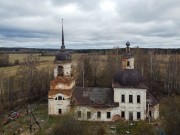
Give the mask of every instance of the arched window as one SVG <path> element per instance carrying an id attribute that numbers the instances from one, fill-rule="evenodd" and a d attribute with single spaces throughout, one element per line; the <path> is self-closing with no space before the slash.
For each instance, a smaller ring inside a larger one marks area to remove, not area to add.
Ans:
<path id="1" fill-rule="evenodd" d="M 130 61 L 127 61 L 127 66 L 130 66 Z"/>
<path id="2" fill-rule="evenodd" d="M 63 99 L 62 96 L 58 96 L 58 100 L 62 100 Z"/>
<path id="3" fill-rule="evenodd" d="M 63 66 L 58 66 L 58 76 L 63 76 L 64 75 L 63 72 Z"/>

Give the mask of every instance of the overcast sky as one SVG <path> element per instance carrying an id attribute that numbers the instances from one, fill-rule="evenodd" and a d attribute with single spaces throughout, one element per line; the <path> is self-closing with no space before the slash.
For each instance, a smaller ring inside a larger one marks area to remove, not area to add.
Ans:
<path id="1" fill-rule="evenodd" d="M 125 44 L 128 40 L 131 44 L 131 48 L 138 46 L 142 48 L 180 48 L 180 0 L 0 0 L 0 47 L 18 47 L 53 48 L 59 48 L 61 44 L 61 18 L 64 18 L 64 24 L 65 44 L 67 49 L 92 49 L 120 47 L 120 48 L 125 47 Z"/>

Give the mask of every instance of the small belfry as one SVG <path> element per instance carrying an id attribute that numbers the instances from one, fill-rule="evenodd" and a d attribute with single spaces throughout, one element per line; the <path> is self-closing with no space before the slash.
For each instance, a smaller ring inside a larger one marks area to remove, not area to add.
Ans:
<path id="1" fill-rule="evenodd" d="M 128 41 L 126 44 L 126 53 L 123 54 L 122 59 L 122 68 L 125 69 L 134 69 L 134 59 L 133 55 L 130 50 L 130 44 Z"/>

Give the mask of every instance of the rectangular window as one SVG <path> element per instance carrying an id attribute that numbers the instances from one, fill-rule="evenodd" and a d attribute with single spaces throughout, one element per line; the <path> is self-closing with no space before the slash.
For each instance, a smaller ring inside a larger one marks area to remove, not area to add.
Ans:
<path id="1" fill-rule="evenodd" d="M 87 119 L 91 119 L 91 112 L 87 112 Z"/>
<path id="2" fill-rule="evenodd" d="M 124 103 L 125 103 L 125 95 L 121 95 L 121 102 Z"/>
<path id="3" fill-rule="evenodd" d="M 81 118 L 81 111 L 78 111 L 78 118 Z"/>
<path id="4" fill-rule="evenodd" d="M 97 118 L 101 118 L 101 112 L 97 112 Z"/>
<path id="5" fill-rule="evenodd" d="M 141 119 L 141 112 L 137 112 L 137 119 Z"/>
<path id="6" fill-rule="evenodd" d="M 133 95 L 129 95 L 129 103 L 133 103 Z"/>
<path id="7" fill-rule="evenodd" d="M 142 102 L 140 100 L 140 95 L 137 95 L 137 103 L 138 103 Z"/>
<path id="8" fill-rule="evenodd" d="M 125 118 L 125 112 L 123 111 L 121 111 L 121 118 Z"/>
<path id="9" fill-rule="evenodd" d="M 107 112 L 107 119 L 110 119 L 111 117 L 111 112 Z"/>
<path id="10" fill-rule="evenodd" d="M 58 112 L 60 115 L 62 113 L 62 109 L 59 109 Z"/>

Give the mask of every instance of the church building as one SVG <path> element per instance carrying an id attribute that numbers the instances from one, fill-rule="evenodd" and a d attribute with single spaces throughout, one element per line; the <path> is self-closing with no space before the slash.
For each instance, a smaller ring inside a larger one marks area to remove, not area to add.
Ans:
<path id="1" fill-rule="evenodd" d="M 143 76 L 134 68 L 134 57 L 130 49 L 130 44 L 128 41 L 126 44 L 126 51 L 122 57 L 122 68 L 117 71 L 114 76 L 112 86 L 111 88 L 93 87 L 76 87 L 74 78 L 72 72 L 72 62 L 70 53 L 65 50 L 64 39 L 63 24 L 62 27 L 62 45 L 60 50 L 58 54 L 56 55 L 54 63 L 54 79 L 50 83 L 50 89 L 48 95 L 48 115 L 59 115 L 71 112 L 75 115 L 78 120 L 101 121 L 114 121 L 122 119 L 123 120 L 145 120 L 146 118 L 150 118 L 157 119 L 159 116 L 159 103 L 157 99 L 152 95 L 145 85 Z"/>

